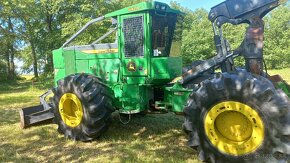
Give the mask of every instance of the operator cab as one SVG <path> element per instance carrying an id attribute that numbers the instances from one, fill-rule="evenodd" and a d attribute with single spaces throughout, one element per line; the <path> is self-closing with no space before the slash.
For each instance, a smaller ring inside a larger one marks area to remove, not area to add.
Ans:
<path id="1" fill-rule="evenodd" d="M 119 50 L 122 63 L 122 78 L 129 84 L 163 84 L 169 82 L 176 77 L 181 75 L 182 61 L 180 57 L 171 57 L 171 50 L 179 54 L 181 43 L 181 36 L 174 36 L 182 33 L 175 33 L 177 20 L 183 18 L 179 16 L 182 14 L 180 11 L 171 9 L 168 5 L 158 2 L 143 2 L 143 4 L 152 5 L 152 6 L 143 10 L 141 9 L 135 12 L 116 16 L 121 27 L 118 31 L 119 35 Z M 130 6 L 127 10 L 138 9 L 138 6 Z M 174 50 L 172 45 L 174 42 Z"/>
<path id="2" fill-rule="evenodd" d="M 100 77 L 105 81 L 109 83 L 123 82 L 129 84 L 165 84 L 171 81 L 175 78 L 181 75 L 182 65 L 182 61 L 181 57 L 172 57 L 178 56 L 181 48 L 181 32 L 175 32 L 176 28 L 176 24 L 181 17 L 182 13 L 178 10 L 171 9 L 167 4 L 159 2 L 143 2 L 138 4 L 121 9 L 92 20 L 63 44 L 62 48 L 54 52 L 54 58 L 61 63 L 65 60 L 69 64 L 55 64 L 55 70 L 57 68 L 56 79 L 60 79 L 64 76 L 76 73 L 89 73 Z M 96 23 L 108 19 L 112 20 L 111 30 L 106 33 L 95 41 L 88 45 L 76 45 L 67 47 L 73 40 L 90 26 Z M 113 38 L 116 33 L 116 41 L 112 43 L 103 43 L 104 39 L 109 37 Z"/>

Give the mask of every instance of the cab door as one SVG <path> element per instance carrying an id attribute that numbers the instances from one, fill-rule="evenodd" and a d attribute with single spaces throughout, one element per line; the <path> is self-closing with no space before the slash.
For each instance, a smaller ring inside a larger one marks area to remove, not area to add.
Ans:
<path id="1" fill-rule="evenodd" d="M 123 76 L 128 76 L 137 77 L 147 76 L 148 70 L 148 55 L 150 55 L 146 53 L 146 27 L 147 29 L 146 23 L 148 18 L 147 17 L 148 14 L 144 13 L 142 14 L 126 15 L 121 17 L 121 24 L 122 28 L 121 35 L 121 45 L 120 43 L 121 50 L 122 64 L 122 68 Z"/>

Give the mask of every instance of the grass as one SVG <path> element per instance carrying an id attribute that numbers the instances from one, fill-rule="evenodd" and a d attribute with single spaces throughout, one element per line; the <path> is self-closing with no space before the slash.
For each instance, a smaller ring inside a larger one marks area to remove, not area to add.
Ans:
<path id="1" fill-rule="evenodd" d="M 270 70 L 267 72 L 271 75 L 279 74 L 286 82 L 290 84 L 290 68 L 284 68 L 286 69 L 271 70 Z"/>
<path id="2" fill-rule="evenodd" d="M 90 143 L 76 142 L 65 138 L 57 132 L 57 126 L 54 124 L 32 127 L 24 130 L 20 128 L 18 110 L 21 108 L 39 104 L 38 96 L 44 92 L 49 88 L 38 82 L 33 82 L 29 80 L 24 80 L 14 83 L 0 83 L 0 162 L 199 162 L 197 159 L 197 152 L 186 146 L 187 138 L 181 128 L 183 121 L 183 117 L 171 113 L 159 115 L 146 115 L 145 117 L 133 118 L 130 124 L 126 125 L 121 124 L 118 119 L 118 114 L 113 113 L 113 122 L 108 131 L 99 139 Z M 28 75 L 27 79 L 31 79 Z"/>
<path id="3" fill-rule="evenodd" d="M 157 115 L 150 114 L 143 117 L 133 118 L 130 124 L 124 125 L 119 122 L 117 113 L 113 113 L 113 122 L 108 131 L 99 139 L 95 141 L 87 143 L 71 141 L 65 138 L 57 132 L 57 126 L 54 124 L 32 127 L 24 130 L 20 128 L 18 110 L 21 108 L 39 104 L 38 96 L 45 92 L 50 87 L 49 85 L 31 81 L 31 76 L 25 76 L 26 80 L 20 81 L 13 83 L 0 83 L 0 162 L 199 162 L 197 158 L 197 152 L 186 146 L 187 138 L 186 134 L 182 131 L 181 126 L 183 122 L 183 117 L 172 113 Z M 289 77 L 290 68 L 285 69 L 269 71 L 270 75 L 279 74 L 290 84 L 290 75 Z"/>

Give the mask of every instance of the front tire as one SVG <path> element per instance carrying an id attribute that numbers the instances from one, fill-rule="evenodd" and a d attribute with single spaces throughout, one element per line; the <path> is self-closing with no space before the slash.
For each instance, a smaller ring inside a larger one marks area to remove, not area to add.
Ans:
<path id="1" fill-rule="evenodd" d="M 229 73 L 217 74 L 213 79 L 204 81 L 198 90 L 190 95 L 187 105 L 184 110 L 185 116 L 185 120 L 183 126 L 185 131 L 189 136 L 189 146 L 199 151 L 199 158 L 204 161 L 217 162 L 286 162 L 290 154 L 290 104 L 289 99 L 282 91 L 276 90 L 270 81 L 262 77 L 253 75 L 246 72 L 238 72 L 236 73 Z"/>
<path id="2" fill-rule="evenodd" d="M 93 76 L 85 74 L 73 74 L 75 75 L 70 75 L 61 80 L 58 81 L 58 87 L 54 89 L 54 93 L 53 102 L 55 118 L 54 120 L 58 126 L 58 131 L 63 134 L 68 138 L 75 140 L 85 141 L 89 141 L 97 138 L 106 131 L 109 125 L 111 118 L 111 114 L 114 110 L 112 107 L 112 100 L 107 86 L 101 82 L 101 80 Z"/>

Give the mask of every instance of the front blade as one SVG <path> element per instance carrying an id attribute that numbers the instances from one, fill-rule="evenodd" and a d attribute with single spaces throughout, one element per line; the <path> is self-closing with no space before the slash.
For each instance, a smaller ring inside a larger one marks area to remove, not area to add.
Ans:
<path id="1" fill-rule="evenodd" d="M 52 120 L 54 117 L 53 109 L 52 108 L 46 109 L 44 109 L 43 105 L 37 105 L 39 106 L 34 106 L 26 108 L 24 108 L 20 109 L 19 114 L 20 112 L 20 124 L 21 128 L 27 128 L 27 127 L 36 125 L 52 123 Z"/>

